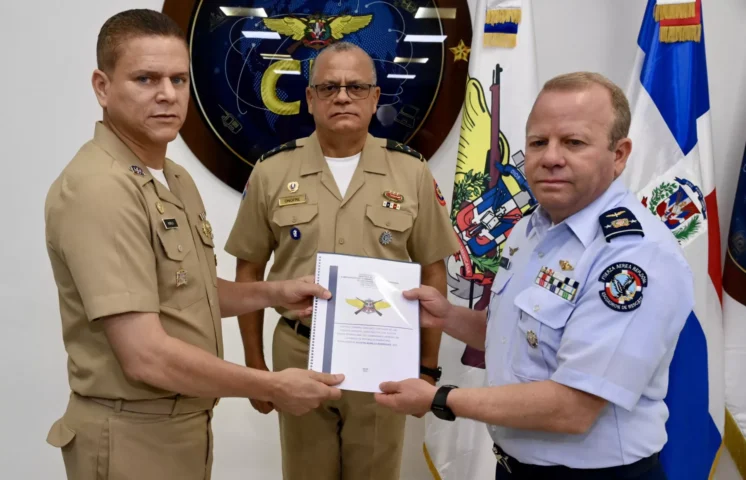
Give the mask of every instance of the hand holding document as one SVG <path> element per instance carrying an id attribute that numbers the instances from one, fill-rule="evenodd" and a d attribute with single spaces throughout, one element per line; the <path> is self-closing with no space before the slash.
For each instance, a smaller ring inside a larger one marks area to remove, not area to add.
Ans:
<path id="1" fill-rule="evenodd" d="M 309 356 L 309 369 L 325 373 L 343 373 L 346 379 L 337 387 L 341 389 L 378 393 L 380 383 L 419 377 L 420 349 L 419 301 L 405 299 L 401 292 L 419 287 L 421 275 L 420 264 L 337 254 L 317 253 L 316 283 L 332 292 L 331 300 L 315 299 L 314 304 Z"/>

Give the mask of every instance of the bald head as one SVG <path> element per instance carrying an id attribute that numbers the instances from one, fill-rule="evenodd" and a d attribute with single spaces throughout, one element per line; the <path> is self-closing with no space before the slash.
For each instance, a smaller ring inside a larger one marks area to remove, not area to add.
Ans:
<path id="1" fill-rule="evenodd" d="M 318 70 L 323 67 L 329 56 L 346 52 L 360 55 L 365 58 L 365 62 L 369 67 L 369 71 L 364 73 L 366 77 L 369 75 L 369 83 L 373 84 L 377 84 L 377 78 L 375 64 L 373 60 L 368 53 L 358 46 L 349 42 L 337 42 L 323 49 L 312 64 L 309 77 L 309 81 L 311 85 L 316 84 L 315 78 Z"/>

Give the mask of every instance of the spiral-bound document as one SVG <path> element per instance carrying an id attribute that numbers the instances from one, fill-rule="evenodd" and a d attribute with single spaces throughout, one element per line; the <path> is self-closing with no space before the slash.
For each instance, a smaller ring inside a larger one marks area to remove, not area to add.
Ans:
<path id="1" fill-rule="evenodd" d="M 404 299 L 402 291 L 420 287 L 421 265 L 414 263 L 328 253 L 317 253 L 316 282 L 332 292 L 331 300 L 315 299 L 313 315 L 309 356 L 309 369 L 321 372 L 345 374 L 345 380 L 339 385 L 340 389 L 380 393 L 379 384 L 385 381 L 396 381 L 419 377 L 420 351 L 419 302 Z"/>

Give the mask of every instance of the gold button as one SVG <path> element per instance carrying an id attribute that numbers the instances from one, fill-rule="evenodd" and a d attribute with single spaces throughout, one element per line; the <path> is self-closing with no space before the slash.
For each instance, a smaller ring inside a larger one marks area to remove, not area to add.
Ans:
<path id="1" fill-rule="evenodd" d="M 339 242 L 340 246 L 341 245 L 345 243 L 345 240 L 342 238 L 340 238 L 338 242 Z"/>
<path id="2" fill-rule="evenodd" d="M 540 306 L 538 304 L 533 307 L 534 312 L 539 312 L 540 310 Z"/>
<path id="3" fill-rule="evenodd" d="M 183 249 L 182 245 L 178 245 L 177 248 L 178 251 L 181 252 L 183 251 Z"/>
<path id="4" fill-rule="evenodd" d="M 297 217 L 293 216 L 292 219 L 292 223 L 296 223 L 297 221 Z"/>
<path id="5" fill-rule="evenodd" d="M 390 226 L 391 222 L 389 221 L 387 221 L 386 224 L 386 226 Z"/>

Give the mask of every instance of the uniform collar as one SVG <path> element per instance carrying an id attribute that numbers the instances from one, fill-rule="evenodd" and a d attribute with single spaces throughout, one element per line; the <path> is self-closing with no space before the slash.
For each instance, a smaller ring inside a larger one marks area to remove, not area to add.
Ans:
<path id="1" fill-rule="evenodd" d="M 304 176 L 328 170 L 328 166 L 320 145 L 315 131 L 312 135 L 305 139 L 298 141 L 298 146 L 302 146 L 309 149 L 309 154 L 303 156 L 303 162 L 301 166 L 301 176 Z M 380 161 L 380 157 L 377 155 L 376 148 L 382 146 L 386 146 L 381 141 L 368 133 L 365 144 L 362 151 L 361 158 L 362 169 L 366 172 L 375 173 L 385 175 L 389 172 L 384 162 Z"/>
<path id="2" fill-rule="evenodd" d="M 94 142 L 105 151 L 131 175 L 136 176 L 140 185 L 143 186 L 149 182 L 153 182 L 156 192 L 161 199 L 183 208 L 183 203 L 167 188 L 153 178 L 149 170 L 139 158 L 114 132 L 101 122 L 96 122 L 94 134 Z M 173 185 L 172 178 L 178 179 L 180 172 L 174 163 L 170 160 L 166 158 L 164 164 L 164 174 L 169 182 L 169 186 Z M 142 173 L 142 177 L 133 171 L 134 166 Z"/>
<path id="3" fill-rule="evenodd" d="M 583 209 L 561 222 L 567 226 L 584 246 L 588 247 L 597 236 L 600 226 L 598 219 L 601 213 L 618 205 L 622 199 L 628 192 L 622 180 L 619 178 L 614 180 L 604 193 Z M 551 226 L 551 221 L 546 211 L 540 206 L 531 217 L 527 234 L 531 235 L 537 232 L 543 232 Z"/>

